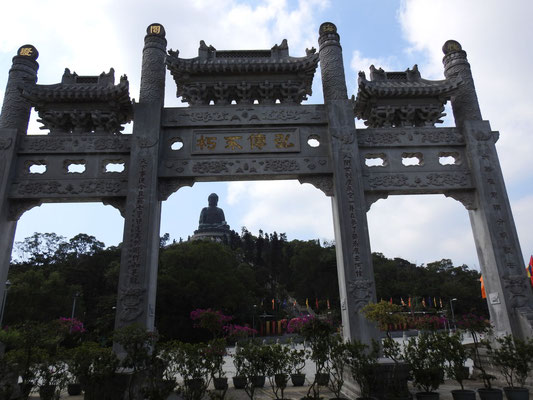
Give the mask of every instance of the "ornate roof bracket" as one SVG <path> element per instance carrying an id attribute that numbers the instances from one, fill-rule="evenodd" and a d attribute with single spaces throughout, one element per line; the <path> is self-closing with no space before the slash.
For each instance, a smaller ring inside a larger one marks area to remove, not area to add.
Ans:
<path id="1" fill-rule="evenodd" d="M 322 191 L 325 195 L 329 197 L 333 196 L 333 180 L 331 175 L 303 175 L 298 177 L 298 181 L 302 184 L 304 183 L 308 183 L 314 186 L 318 189 Z"/>
<path id="2" fill-rule="evenodd" d="M 386 192 L 366 192 L 365 195 L 366 207 L 366 211 L 368 212 L 373 204 L 379 200 L 382 199 L 387 199 L 390 193 Z"/>
<path id="3" fill-rule="evenodd" d="M 27 211 L 35 207 L 42 205 L 43 201 L 39 199 L 19 199 L 15 201 L 9 201 L 8 220 L 13 221 L 18 221 L 23 214 Z"/>
<path id="4" fill-rule="evenodd" d="M 478 205 L 475 194 L 475 190 L 449 190 L 442 193 L 447 197 L 450 197 L 462 203 L 467 210 L 478 210 Z"/>
<path id="5" fill-rule="evenodd" d="M 76 134 L 93 132 L 98 133 L 119 134 L 124 129 L 122 125 L 131 121 L 133 116 L 132 102 L 129 96 L 129 84 L 126 75 L 121 76 L 119 84 L 115 85 L 114 70 L 110 69 L 109 73 L 103 73 L 98 76 L 80 76 L 66 68 L 61 83 L 49 85 L 28 84 L 21 87 L 22 96 L 29 100 L 32 106 L 34 106 L 40 118 L 38 121 L 44 125 L 40 128 L 50 130 L 50 134 Z"/>
<path id="6" fill-rule="evenodd" d="M 172 194 L 176 192 L 181 188 L 186 186 L 191 187 L 195 184 L 195 180 L 191 178 L 168 178 L 166 179 L 160 179 L 158 185 L 159 196 L 159 200 L 164 201 L 168 199 Z"/>
<path id="7" fill-rule="evenodd" d="M 437 123 L 442 123 L 441 118 L 446 115 L 444 111 L 444 105 L 449 100 L 451 95 L 463 82 L 460 77 L 434 81 L 422 79 L 417 66 L 402 72 L 387 72 L 380 68 L 376 69 L 372 64 L 370 68 L 370 80 L 367 80 L 364 71 L 359 72 L 357 98 L 352 97 L 354 113 L 357 118 L 363 119 L 366 125 L 371 128 L 394 127 L 432 127 Z"/>
<path id="8" fill-rule="evenodd" d="M 192 106 L 243 104 L 299 104 L 312 93 L 311 87 L 318 60 L 315 48 L 306 51 L 306 57 L 290 57 L 287 41 L 283 40 L 281 44 L 273 46 L 270 50 L 217 50 L 212 46 L 207 46 L 204 41 L 200 42 L 198 57 L 190 59 L 179 58 L 179 51 L 169 50 L 166 64 L 177 85 L 177 97 L 182 97 L 182 101 Z"/>

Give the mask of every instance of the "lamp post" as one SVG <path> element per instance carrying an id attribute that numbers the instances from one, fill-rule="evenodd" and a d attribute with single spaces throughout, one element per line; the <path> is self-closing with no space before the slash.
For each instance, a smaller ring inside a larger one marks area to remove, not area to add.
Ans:
<path id="1" fill-rule="evenodd" d="M 456 330 L 455 318 L 453 304 L 454 301 L 457 301 L 457 298 L 454 298 L 450 300 L 450 305 L 452 317 L 453 327 L 454 325 L 454 330 Z"/>
<path id="2" fill-rule="evenodd" d="M 5 288 L 3 296 L 2 305 L 0 315 L 0 330 L 2 327 L 3 320 L 5 307 L 7 297 L 7 293 L 11 285 L 11 283 L 8 279 L 5 283 Z"/>
<path id="3" fill-rule="evenodd" d="M 254 304 L 253 307 L 252 321 L 253 337 L 255 340 L 255 316 L 257 305 Z"/>
<path id="4" fill-rule="evenodd" d="M 76 303 L 77 299 L 80 295 L 80 294 L 78 291 L 74 293 L 73 299 L 73 303 L 71 317 L 71 324 L 70 328 L 69 333 L 72 333 L 72 326 L 75 313 Z"/>

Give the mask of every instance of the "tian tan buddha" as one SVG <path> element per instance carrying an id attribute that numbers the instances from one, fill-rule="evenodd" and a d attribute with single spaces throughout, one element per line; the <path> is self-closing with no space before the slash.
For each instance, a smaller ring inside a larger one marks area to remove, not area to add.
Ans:
<path id="1" fill-rule="evenodd" d="M 208 207 L 203 208 L 200 214 L 198 229 L 194 231 L 194 234 L 192 240 L 204 239 L 218 241 L 225 241 L 229 237 L 230 227 L 226 222 L 223 210 L 217 206 L 219 197 L 216 193 L 211 193 L 208 198 Z"/>

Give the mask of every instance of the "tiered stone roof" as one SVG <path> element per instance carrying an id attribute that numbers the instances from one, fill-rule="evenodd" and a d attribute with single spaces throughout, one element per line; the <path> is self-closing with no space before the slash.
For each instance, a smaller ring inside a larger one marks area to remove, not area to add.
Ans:
<path id="1" fill-rule="evenodd" d="M 311 87 L 313 78 L 318 62 L 318 55 L 314 49 L 308 50 L 305 57 L 289 57 L 287 41 L 283 40 L 282 45 L 276 45 L 269 50 L 227 50 L 219 51 L 201 41 L 198 57 L 190 59 L 179 58 L 179 52 L 170 50 L 166 63 L 177 84 L 177 95 L 191 105 L 208 105 L 212 103 L 219 105 L 226 105 L 234 102 L 238 104 L 252 104 L 256 101 L 260 104 L 273 104 L 277 102 L 289 104 L 299 104 L 312 93 Z"/>

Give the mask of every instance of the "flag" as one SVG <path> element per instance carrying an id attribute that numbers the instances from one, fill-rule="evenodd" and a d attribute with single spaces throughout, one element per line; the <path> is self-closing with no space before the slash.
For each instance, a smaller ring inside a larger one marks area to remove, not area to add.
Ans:
<path id="1" fill-rule="evenodd" d="M 435 296 L 433 299 L 434 307 L 437 308 L 437 304 Z"/>
<path id="2" fill-rule="evenodd" d="M 401 302 L 401 305 L 405 307 L 406 304 L 405 303 L 402 297 L 400 298 Z"/>
<path id="3" fill-rule="evenodd" d="M 528 267 L 526 267 L 528 277 L 530 278 L 531 285 L 533 288 L 533 255 L 532 257 L 531 255 L 530 260 Z"/>
<path id="4" fill-rule="evenodd" d="M 440 307 L 442 310 L 443 306 L 442 300 L 440 297 L 439 300 Z"/>
<path id="5" fill-rule="evenodd" d="M 426 307 L 426 303 L 424 298 L 422 296 L 422 304 L 424 308 Z"/>
<path id="6" fill-rule="evenodd" d="M 328 298 L 327 301 L 327 309 L 330 310 L 330 302 Z"/>
<path id="7" fill-rule="evenodd" d="M 317 298 L 315 298 L 316 311 L 317 310 L 319 309 L 319 303 Z"/>
<path id="8" fill-rule="evenodd" d="M 390 299 L 390 304 L 393 304 L 393 301 L 391 296 Z"/>
<path id="9" fill-rule="evenodd" d="M 306 298 L 306 302 L 305 303 L 308 310 L 309 308 L 309 303 L 308 298 Z"/>
<path id="10" fill-rule="evenodd" d="M 411 299 L 409 296 L 408 301 L 408 307 L 411 308 Z"/>
<path id="11" fill-rule="evenodd" d="M 294 302 L 293 306 L 296 307 L 297 303 L 297 302 L 295 299 Z"/>
<path id="12" fill-rule="evenodd" d="M 275 308 L 275 299 L 272 299 L 272 310 L 276 309 Z"/>
<path id="13" fill-rule="evenodd" d="M 481 288 L 481 297 L 484 299 L 486 299 L 486 295 L 484 283 L 482 275 L 479 280 L 480 280 Z"/>

